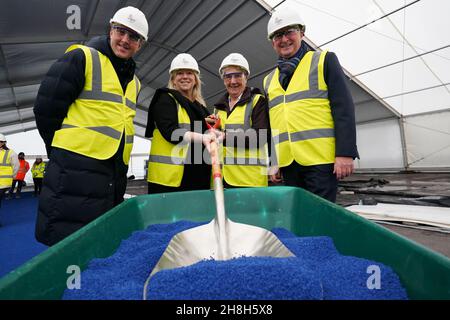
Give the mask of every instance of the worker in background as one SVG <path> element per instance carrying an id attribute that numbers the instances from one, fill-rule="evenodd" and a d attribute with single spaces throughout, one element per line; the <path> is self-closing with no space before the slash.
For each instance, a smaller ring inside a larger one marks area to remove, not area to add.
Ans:
<path id="1" fill-rule="evenodd" d="M 41 84 L 34 108 L 37 127 L 41 136 L 45 143 L 49 160 L 39 202 L 36 226 L 36 239 L 47 245 L 53 245 L 100 216 L 123 201 L 127 180 L 126 176 L 135 133 L 133 122 L 136 111 L 136 106 L 141 85 L 135 73 L 136 64 L 132 57 L 138 52 L 147 39 L 148 25 L 145 15 L 138 9 L 133 7 L 126 7 L 118 10 L 110 20 L 109 34 L 91 39 L 86 45 L 73 45 L 69 47 L 63 57 L 53 64 Z"/>
<path id="2" fill-rule="evenodd" d="M 247 86 L 247 80 L 250 74 L 249 64 L 245 57 L 238 53 L 232 53 L 224 58 L 219 69 L 220 75 L 227 91 L 215 105 L 215 114 L 220 120 L 221 129 L 226 133 L 222 151 L 223 159 L 223 174 L 225 187 L 263 187 L 268 185 L 267 158 L 267 142 L 269 123 L 266 98 L 258 88 L 251 88 Z"/>
<path id="3" fill-rule="evenodd" d="M 301 187 L 332 202 L 336 201 L 337 181 L 351 174 L 354 170 L 353 159 L 358 156 L 356 144 L 356 132 L 354 106 L 351 95 L 346 85 L 343 71 L 335 54 L 327 51 L 319 52 L 310 50 L 303 40 L 305 29 L 305 25 L 295 8 L 285 7 L 274 12 L 268 23 L 268 36 L 275 51 L 279 55 L 277 68 L 264 78 L 263 86 L 269 101 L 269 113 L 275 158 L 273 165 L 282 169 L 271 177 L 274 182 L 280 182 L 282 177 L 286 185 Z"/>
<path id="4" fill-rule="evenodd" d="M 0 209 L 1 207 L 3 197 L 6 192 L 11 186 L 13 181 L 13 177 L 15 177 L 19 169 L 19 163 L 17 154 L 12 150 L 7 147 L 7 141 L 5 136 L 0 133 Z"/>
<path id="5" fill-rule="evenodd" d="M 210 113 L 205 106 L 205 102 L 202 96 L 201 89 L 200 72 L 197 61 L 188 53 L 180 53 L 172 60 L 169 71 L 170 77 L 167 87 L 156 90 L 149 107 L 147 125 L 145 137 L 153 137 L 150 152 L 147 177 L 149 194 L 157 193 L 189 190 L 210 189 L 211 165 L 206 162 L 204 146 L 209 149 L 210 143 L 216 138 L 215 134 L 208 132 L 205 119 Z"/>
<path id="6" fill-rule="evenodd" d="M 7 199 L 13 198 L 14 194 L 14 190 L 17 184 L 16 194 L 15 198 L 20 198 L 21 196 L 21 192 L 23 185 L 24 187 L 25 182 L 24 182 L 26 174 L 29 171 L 30 167 L 29 163 L 25 160 L 25 155 L 22 151 L 18 155 L 19 165 L 19 169 L 12 182 L 12 184 L 8 194 Z"/>
<path id="7" fill-rule="evenodd" d="M 34 196 L 37 197 L 41 193 L 43 177 L 44 177 L 45 169 L 46 164 L 43 162 L 41 157 L 37 157 L 31 169 L 34 185 Z"/>

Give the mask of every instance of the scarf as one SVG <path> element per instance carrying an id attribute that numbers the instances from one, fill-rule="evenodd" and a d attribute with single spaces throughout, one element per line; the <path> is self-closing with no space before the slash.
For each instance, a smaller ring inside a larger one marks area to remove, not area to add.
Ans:
<path id="1" fill-rule="evenodd" d="M 301 59 L 304 55 L 306 53 L 307 49 L 303 42 L 295 55 L 289 58 L 285 58 L 279 57 L 277 62 L 279 71 L 279 82 L 286 91 L 291 78 Z"/>

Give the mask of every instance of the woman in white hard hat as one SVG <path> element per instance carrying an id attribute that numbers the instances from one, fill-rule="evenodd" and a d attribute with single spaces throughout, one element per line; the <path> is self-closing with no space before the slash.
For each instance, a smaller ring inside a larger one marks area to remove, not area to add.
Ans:
<path id="1" fill-rule="evenodd" d="M 210 185 L 211 166 L 205 162 L 205 152 L 204 147 L 209 148 L 210 143 L 216 136 L 207 131 L 205 119 L 210 114 L 205 105 L 201 92 L 200 72 L 197 62 L 190 54 L 181 53 L 172 60 L 169 72 L 170 76 L 167 88 L 161 88 L 156 91 L 150 104 L 148 112 L 148 119 L 145 137 L 153 137 L 151 147 L 148 165 L 148 193 L 156 193 L 191 190 L 209 189 Z"/>
<path id="2" fill-rule="evenodd" d="M 248 62 L 244 56 L 238 53 L 230 53 L 222 62 L 219 71 L 227 91 L 215 105 L 215 114 L 221 119 L 221 127 L 226 133 L 223 150 L 224 161 L 223 172 L 225 186 L 232 187 L 262 187 L 268 185 L 267 166 L 267 141 L 269 125 L 267 106 L 267 101 L 261 91 L 257 88 L 251 88 L 247 86 L 247 80 L 250 74 L 250 70 Z"/>
<path id="3" fill-rule="evenodd" d="M 1 209 L 1 204 L 3 197 L 7 190 L 11 187 L 13 179 L 16 175 L 19 169 L 19 163 L 17 154 L 12 150 L 7 147 L 6 142 L 7 144 L 6 137 L 2 134 L 0 134 L 0 207 Z"/>

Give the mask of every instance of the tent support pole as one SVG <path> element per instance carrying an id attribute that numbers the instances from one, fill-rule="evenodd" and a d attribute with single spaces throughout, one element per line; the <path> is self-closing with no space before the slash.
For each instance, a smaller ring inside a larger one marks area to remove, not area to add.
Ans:
<path id="1" fill-rule="evenodd" d="M 402 148 L 403 162 L 403 166 L 405 171 L 409 171 L 410 170 L 409 165 L 407 152 L 406 145 L 406 139 L 404 123 L 405 123 L 405 119 L 402 114 L 398 120 L 399 122 L 400 135 Z"/>

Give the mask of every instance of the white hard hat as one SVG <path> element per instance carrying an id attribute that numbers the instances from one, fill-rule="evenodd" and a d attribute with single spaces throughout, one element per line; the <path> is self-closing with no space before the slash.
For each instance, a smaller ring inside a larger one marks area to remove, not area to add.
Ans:
<path id="1" fill-rule="evenodd" d="M 271 35 L 275 32 L 286 27 L 296 25 L 300 25 L 302 31 L 306 30 L 305 29 L 305 25 L 301 17 L 298 12 L 298 8 L 287 6 L 278 9 L 273 12 L 271 17 L 269 20 L 267 28 L 268 33 L 268 37 L 270 40 Z"/>
<path id="2" fill-rule="evenodd" d="M 219 73 L 221 74 L 223 69 L 228 66 L 237 66 L 242 68 L 247 71 L 247 75 L 251 74 L 250 73 L 249 64 L 245 57 L 242 54 L 238 53 L 232 53 L 223 59 L 223 60 L 219 69 Z"/>
<path id="3" fill-rule="evenodd" d="M 122 25 L 134 31 L 140 35 L 147 41 L 148 35 L 148 23 L 146 18 L 143 12 L 136 8 L 131 6 L 130 6 L 119 9 L 110 20 L 110 23 L 117 23 Z"/>
<path id="4" fill-rule="evenodd" d="M 169 72 L 170 73 L 175 70 L 186 69 L 192 70 L 198 72 L 196 73 L 200 73 L 200 72 L 197 61 L 189 54 L 187 53 L 180 53 L 172 60 Z"/>
<path id="5" fill-rule="evenodd" d="M 4 135 L 0 133 L 0 141 L 5 142 L 7 141 L 5 136 Z"/>

